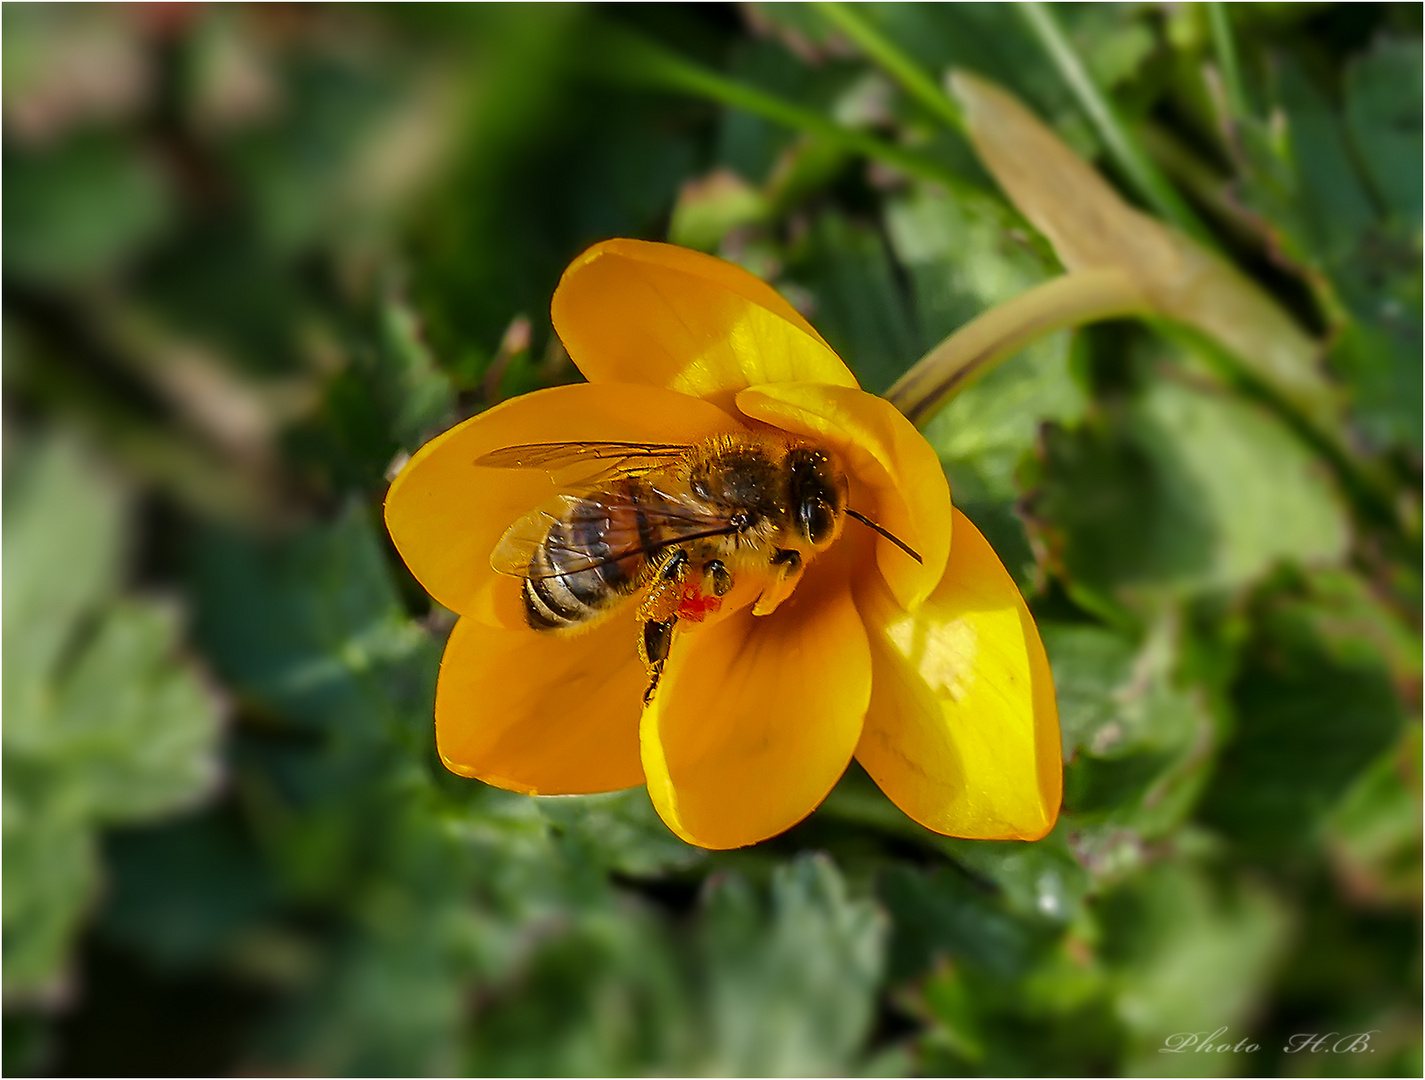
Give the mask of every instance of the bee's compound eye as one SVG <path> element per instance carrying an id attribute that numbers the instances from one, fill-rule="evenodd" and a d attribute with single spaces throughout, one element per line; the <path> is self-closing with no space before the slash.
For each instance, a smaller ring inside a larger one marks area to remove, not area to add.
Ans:
<path id="1" fill-rule="evenodd" d="M 788 500 L 797 532 L 814 547 L 823 547 L 834 538 L 838 521 L 838 505 L 844 501 L 844 479 L 839 477 L 827 455 L 815 449 L 796 449 L 789 454 Z"/>
<path id="2" fill-rule="evenodd" d="M 833 509 L 821 500 L 807 500 L 798 507 L 798 522 L 801 532 L 813 546 L 820 546 L 830 541 L 835 533 L 836 519 Z"/>

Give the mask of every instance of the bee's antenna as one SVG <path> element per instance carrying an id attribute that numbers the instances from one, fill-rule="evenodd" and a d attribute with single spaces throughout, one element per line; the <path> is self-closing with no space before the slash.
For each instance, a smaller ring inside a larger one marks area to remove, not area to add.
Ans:
<path id="1" fill-rule="evenodd" d="M 920 555 L 909 546 L 880 525 L 851 509 L 847 509 L 846 513 L 851 517 L 857 520 L 897 546 L 919 564 L 924 563 Z"/>

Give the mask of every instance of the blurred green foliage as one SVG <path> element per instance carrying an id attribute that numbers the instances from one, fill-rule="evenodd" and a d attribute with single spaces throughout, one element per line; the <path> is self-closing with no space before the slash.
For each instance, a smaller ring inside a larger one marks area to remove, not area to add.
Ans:
<path id="1" fill-rule="evenodd" d="M 673 239 L 738 261 L 782 288 L 877 392 L 967 319 L 1060 273 L 1052 253 L 999 194 L 942 107 L 919 92 L 959 65 L 1000 81 L 1117 181 L 1122 165 L 1015 5 L 887 3 L 855 9 L 886 50 L 857 45 L 827 6 L 7 6 L 4 15 L 4 872 L 5 1069 L 12 1074 L 1418 1075 L 1421 1062 L 1421 22 L 1409 5 L 1063 5 L 1054 17 L 1124 134 L 1203 221 L 1211 241 L 1316 337 L 1341 405 L 1339 431 L 1315 430 L 1202 340 L 1127 320 L 1044 337 L 967 389 L 926 426 L 960 505 L 983 528 L 1035 606 L 1058 686 L 1066 764 L 1064 817 L 1037 845 L 947 840 L 913 826 L 855 769 L 804 825 L 754 850 L 709 855 L 673 838 L 640 790 L 582 799 L 525 799 L 446 774 L 432 750 L 432 689 L 449 614 L 430 607 L 378 527 L 387 468 L 433 433 L 503 397 L 578 377 L 548 326 L 548 300 L 561 270 L 586 244 L 614 234 Z M 1370 1053 L 1288 1052 L 1298 1034 L 1370 1031 Z M 1257 1051 L 1162 1054 L 1168 1036 L 1218 1030 Z"/>

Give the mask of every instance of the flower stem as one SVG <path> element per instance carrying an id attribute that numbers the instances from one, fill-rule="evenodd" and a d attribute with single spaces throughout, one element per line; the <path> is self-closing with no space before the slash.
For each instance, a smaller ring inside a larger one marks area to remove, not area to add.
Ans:
<path id="1" fill-rule="evenodd" d="M 1216 250 L 1219 245 L 1197 216 L 1157 168 L 1125 126 L 1113 106 L 1094 81 L 1061 28 L 1055 15 L 1041 2 L 1026 2 L 1016 6 L 1041 46 L 1056 66 L 1061 76 L 1088 115 L 1109 153 L 1137 193 L 1158 215 L 1211 250 Z"/>
<path id="2" fill-rule="evenodd" d="M 918 64 L 863 17 L 864 8 L 830 0 L 818 0 L 814 5 L 821 14 L 903 87 L 910 95 L 918 100 L 953 129 L 963 133 L 965 129 L 964 119 L 956 105 Z"/>
<path id="3" fill-rule="evenodd" d="M 1118 266 L 1085 270 L 1055 278 L 985 312 L 949 336 L 917 362 L 886 394 L 887 399 L 919 427 L 963 388 L 1032 341 L 1055 330 L 1118 316 L 1149 313 L 1152 307 L 1138 280 Z"/>

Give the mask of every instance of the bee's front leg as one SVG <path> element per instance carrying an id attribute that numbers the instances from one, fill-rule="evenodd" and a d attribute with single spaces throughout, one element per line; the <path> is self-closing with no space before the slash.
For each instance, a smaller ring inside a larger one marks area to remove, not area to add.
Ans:
<path id="1" fill-rule="evenodd" d="M 704 589 L 707 595 L 720 599 L 732 590 L 733 579 L 722 560 L 711 560 L 704 566 Z"/>
<path id="2" fill-rule="evenodd" d="M 638 613 L 641 629 L 638 641 L 639 656 L 645 665 L 650 681 L 644 696 L 645 706 L 652 700 L 670 649 L 684 583 L 690 573 L 690 562 L 686 551 L 677 548 L 668 550 L 656 567 L 653 582 L 640 604 Z"/>

